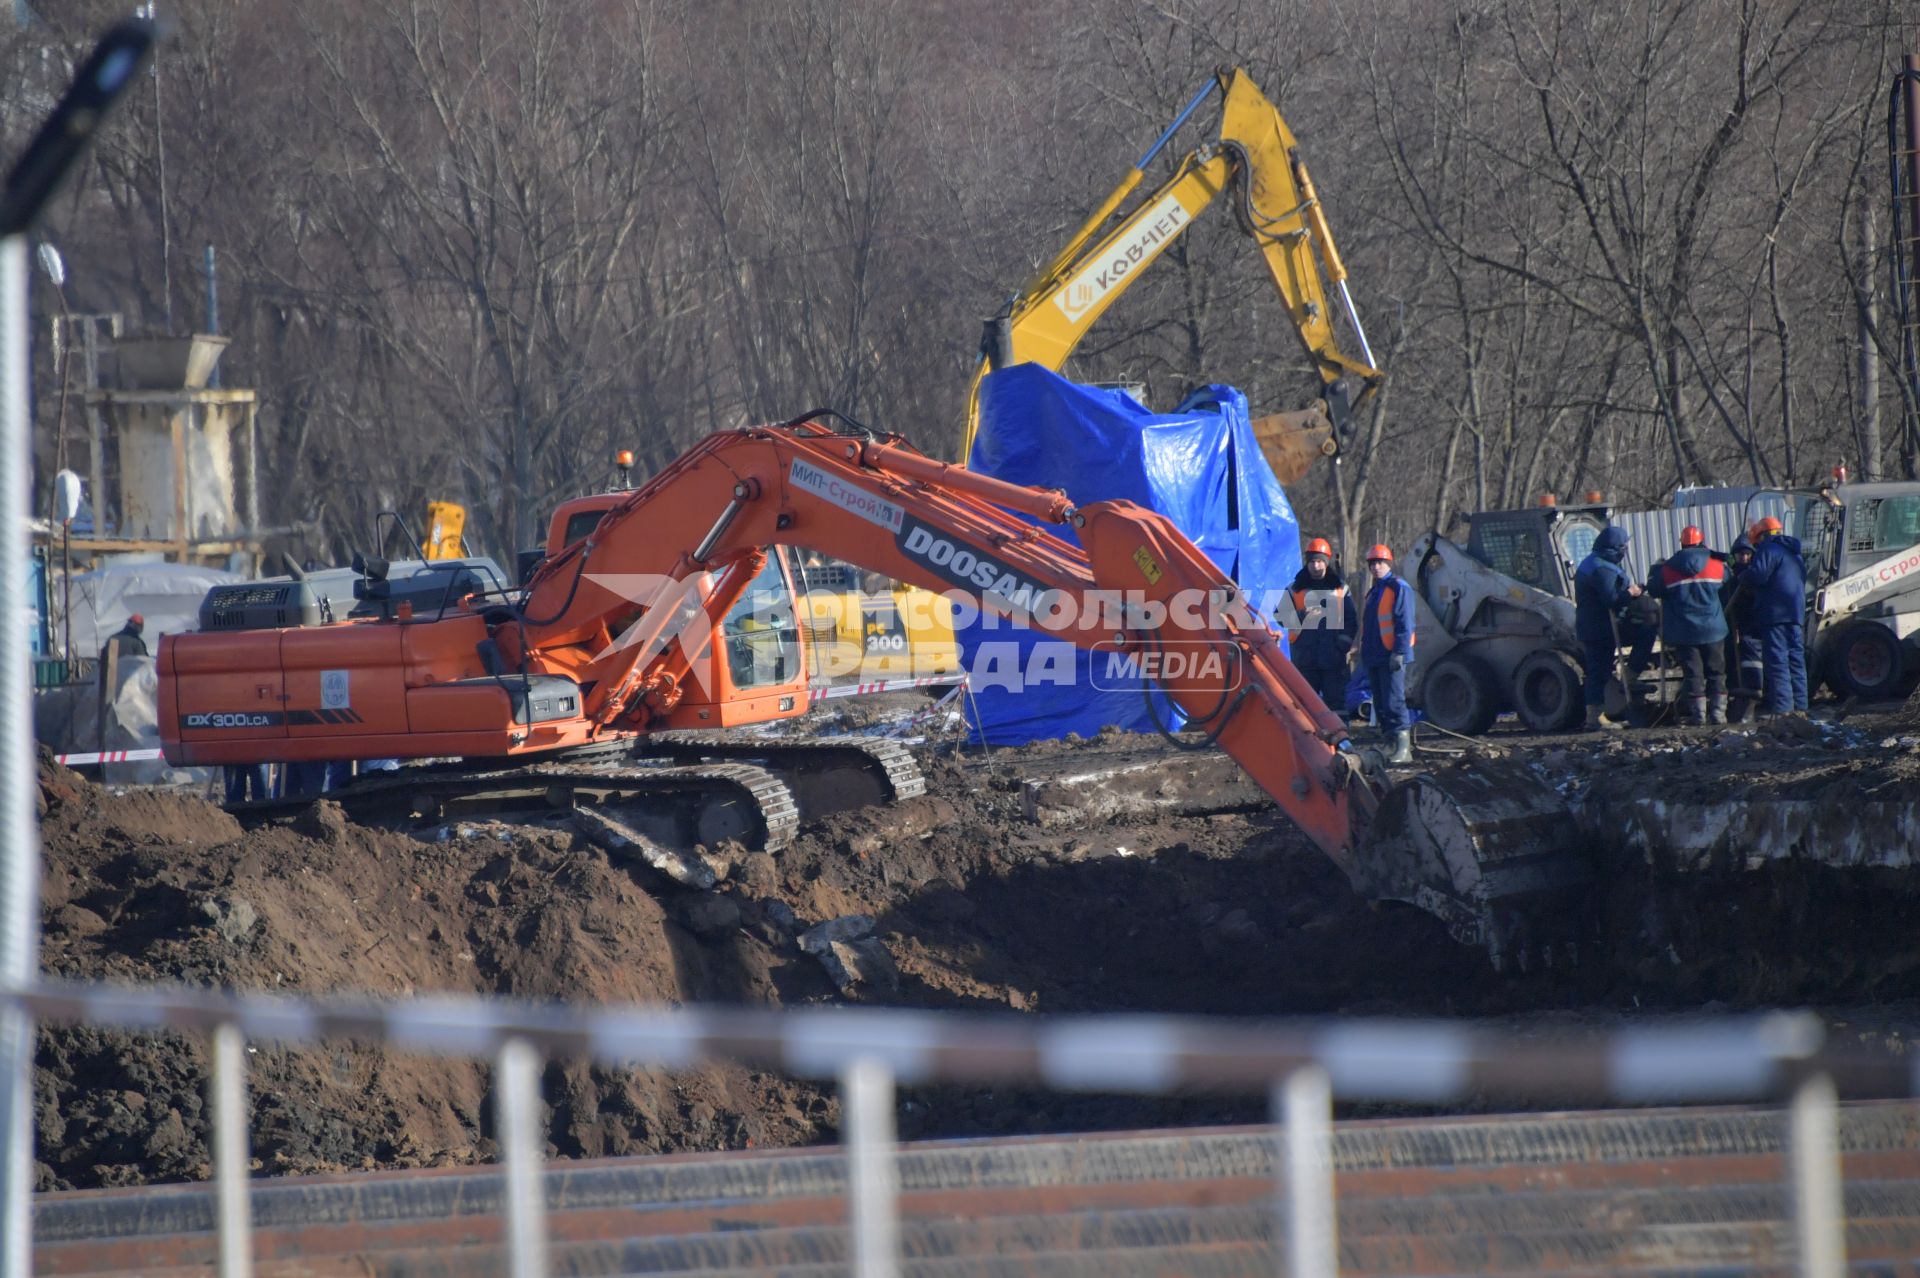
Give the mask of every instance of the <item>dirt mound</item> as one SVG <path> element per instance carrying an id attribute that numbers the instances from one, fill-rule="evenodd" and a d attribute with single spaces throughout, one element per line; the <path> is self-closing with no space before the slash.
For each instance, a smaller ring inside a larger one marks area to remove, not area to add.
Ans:
<path id="1" fill-rule="evenodd" d="M 604 852 L 566 824 L 472 823 L 405 831 L 357 826 L 330 803 L 249 831 L 203 800 L 166 792 L 113 792 L 45 768 L 45 969 L 61 975 L 274 990 L 491 993 L 586 1002 L 789 1004 L 841 999 L 945 1008 L 1275 1013 L 1392 1007 L 1444 1011 L 1474 982 L 1475 956 L 1452 948 L 1425 916 L 1369 910 L 1303 838 L 1274 815 L 1194 816 L 1048 831 L 1022 818 L 1020 751 L 931 763 L 927 797 L 819 822 L 778 855 L 738 855 L 717 893 L 686 890 Z M 253 1062 L 254 1154 L 270 1173 L 451 1163 L 491 1157 L 490 1071 L 483 1063 L 411 1060 L 344 1046 L 322 1053 L 261 1048 Z M 44 1032 L 40 1061 L 43 1186 L 79 1186 L 205 1174 L 204 1047 L 196 1041 L 55 1027 Z M 671 1076 L 554 1065 L 546 1078 L 555 1153 L 589 1155 L 803 1143 L 830 1136 L 838 1117 L 829 1091 L 729 1066 Z M 1098 1098 L 1008 1099 L 972 1091 L 928 1093 L 903 1108 L 902 1129 L 912 1136 L 1258 1115 L 1259 1104 L 1213 1107 Z M 808 926 L 849 915 L 868 915 L 890 970 L 847 990 L 797 940 Z M 1141 749 L 1136 739 L 1046 745 L 1034 757 Z"/>
<path id="2" fill-rule="evenodd" d="M 328 803 L 296 822 L 244 831 L 230 816 L 200 799 L 159 792 L 114 793 L 43 768 L 45 870 L 43 968 L 56 975 L 274 990 L 492 993 L 587 1002 L 776 1001 L 827 995 L 826 978 L 748 932 L 700 939 L 668 911 L 689 904 L 655 897 L 636 875 L 568 831 L 494 825 L 457 826 L 429 838 L 351 825 Z M 458 1162 L 491 1156 L 488 1070 L 478 1063 L 401 1058 L 347 1047 L 320 1054 L 261 1048 L 253 1062 L 254 1154 L 270 1172 Z M 42 1184 L 51 1188 L 204 1175 L 204 1045 L 186 1040 L 56 1027 L 43 1033 L 39 1060 Z M 554 1065 L 547 1080 L 556 1153 L 591 1155 L 806 1142 L 831 1115 L 825 1099 L 788 1081 L 724 1067 L 672 1077 Z"/>
<path id="3" fill-rule="evenodd" d="M 1744 960 L 1644 972 L 1603 967 L 1498 978 L 1423 912 L 1362 902 L 1330 863 L 1273 810 L 1043 826 L 1023 814 L 1024 782 L 1080 765 L 1100 769 L 1158 747 L 1148 739 L 1109 736 L 1018 751 L 950 754 L 928 763 L 928 794 L 897 806 L 843 813 L 812 825 L 778 855 L 733 853 L 717 891 L 689 890 L 596 845 L 565 821 L 483 821 L 406 830 L 360 827 L 329 803 L 249 830 L 201 800 L 160 792 L 114 793 L 44 766 L 45 967 L 56 974 L 274 990 L 489 993 L 583 1002 L 792 1004 L 839 1000 L 976 1010 L 1495 1015 L 1553 1007 L 1579 1017 L 1685 1001 L 1814 998 L 1856 988 L 1890 999 L 1920 995 L 1920 970 Z M 493 1156 L 487 1064 L 408 1059 L 341 1045 L 315 1053 L 262 1048 L 253 1060 L 254 1152 L 268 1173 L 459 1163 Z M 204 1047 L 186 1040 L 55 1027 L 43 1032 L 38 1088 L 43 1186 L 84 1186 L 205 1174 Z M 545 1081 L 553 1152 L 573 1156 L 796 1144 L 831 1138 L 838 1118 L 830 1090 L 730 1066 L 667 1074 L 551 1065 Z M 1661 787 L 1861 785 L 1910 766 L 1909 752 L 1878 749 L 1886 724 L 1850 722 L 1838 728 L 1781 727 L 1758 737 L 1647 734 L 1502 742 L 1562 782 Z M 901 1132 L 919 1137 L 1258 1118 L 1258 1098 L 1223 1102 L 1019 1095 L 988 1089 L 933 1089 L 902 1098 Z M 1808 909 L 1755 899 L 1751 908 L 1781 922 L 1773 944 L 1794 954 Z M 872 920 L 839 948 L 802 945 L 807 928 L 852 915 Z"/>

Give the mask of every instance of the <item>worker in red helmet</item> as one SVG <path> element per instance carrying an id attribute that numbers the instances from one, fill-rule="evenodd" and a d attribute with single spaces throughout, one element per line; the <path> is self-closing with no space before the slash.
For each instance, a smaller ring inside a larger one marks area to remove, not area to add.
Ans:
<path id="1" fill-rule="evenodd" d="M 1292 661 L 1331 710 L 1343 714 L 1350 671 L 1349 653 L 1359 632 L 1358 610 L 1354 599 L 1333 562 L 1331 545 L 1324 538 L 1313 538 L 1305 545 L 1305 559 L 1279 609 L 1279 620 L 1288 633 Z"/>
<path id="2" fill-rule="evenodd" d="M 1405 694 L 1407 666 L 1413 661 L 1415 617 L 1412 587 L 1393 572 L 1393 555 L 1387 544 L 1374 544 L 1366 554 L 1373 585 L 1361 610 L 1360 662 L 1367 674 L 1381 736 L 1394 744 L 1389 763 L 1412 762 L 1410 730 Z"/>
<path id="3" fill-rule="evenodd" d="M 1803 626 L 1806 603 L 1806 567 L 1799 540 L 1785 534 L 1780 519 L 1768 515 L 1753 525 L 1754 557 L 1738 578 L 1740 586 L 1749 593 L 1748 614 L 1759 635 L 1762 648 L 1764 685 L 1763 714 L 1806 713 L 1809 693 L 1805 661 Z"/>
<path id="4" fill-rule="evenodd" d="M 1727 722 L 1727 695 L 1724 645 L 1728 628 L 1719 593 L 1726 578 L 1725 564 L 1710 553 L 1701 529 L 1690 525 L 1682 530 L 1679 551 L 1652 570 L 1646 592 L 1661 601 L 1660 636 L 1664 649 L 1676 655 L 1684 673 L 1682 720 L 1691 725 Z"/>

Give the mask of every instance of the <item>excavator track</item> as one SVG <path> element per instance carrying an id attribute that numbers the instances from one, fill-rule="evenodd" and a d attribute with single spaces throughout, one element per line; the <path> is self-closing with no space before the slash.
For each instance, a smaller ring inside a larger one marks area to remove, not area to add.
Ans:
<path id="1" fill-rule="evenodd" d="M 794 739 L 746 736 L 722 731 L 684 730 L 650 733 L 638 747 L 652 756 L 678 760 L 735 760 L 756 765 L 781 777 L 795 794 L 803 820 L 853 808 L 897 802 L 925 793 L 925 780 L 910 750 L 903 744 L 885 739 L 853 736 L 823 736 Z"/>
<path id="2" fill-rule="evenodd" d="M 729 840 L 757 850 L 776 851 L 792 842 L 802 818 L 794 794 L 779 776 L 751 764 L 727 761 L 679 764 L 635 758 L 631 751 L 585 753 L 570 760 L 483 771 L 457 766 L 431 766 L 367 775 L 324 795 L 232 805 L 230 811 L 243 818 L 282 816 L 311 806 L 316 796 L 336 801 L 356 822 L 439 820 L 516 809 L 564 810 L 587 804 L 616 805 L 624 822 L 651 838 L 672 846 L 715 845 Z"/>

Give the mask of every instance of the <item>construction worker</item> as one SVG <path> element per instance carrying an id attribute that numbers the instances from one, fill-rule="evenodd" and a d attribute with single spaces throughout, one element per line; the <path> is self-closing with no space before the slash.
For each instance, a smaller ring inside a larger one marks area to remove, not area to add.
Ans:
<path id="1" fill-rule="evenodd" d="M 143 638 L 144 619 L 141 614 L 133 613 L 119 631 L 110 636 L 100 653 L 101 666 L 105 666 L 110 651 L 115 651 L 121 660 L 131 656 L 146 656 L 150 655 Z"/>
<path id="2" fill-rule="evenodd" d="M 1729 636 L 1725 646 L 1730 696 L 1745 709 L 1739 714 L 1730 714 L 1730 718 L 1739 718 L 1759 703 L 1764 687 L 1764 660 L 1759 628 L 1752 618 L 1752 591 L 1740 583 L 1739 576 L 1752 561 L 1754 549 L 1744 532 L 1729 551 L 1728 572 L 1721 589 L 1722 608 L 1729 627 Z"/>
<path id="3" fill-rule="evenodd" d="M 1410 729 L 1405 696 L 1405 667 L 1413 661 L 1414 633 L 1414 606 L 1411 586 L 1393 572 L 1392 552 L 1386 544 L 1375 544 L 1366 554 L 1373 583 L 1361 612 L 1360 660 L 1366 671 L 1376 717 L 1383 738 L 1391 739 L 1394 747 L 1388 762 L 1408 763 L 1412 762 Z"/>
<path id="4" fill-rule="evenodd" d="M 1694 725 L 1727 722 L 1727 692 L 1724 644 L 1728 629 L 1719 594 L 1726 579 L 1725 564 L 1710 553 L 1700 528 L 1690 525 L 1681 530 L 1680 550 L 1653 570 L 1646 592 L 1661 601 L 1660 637 L 1664 647 L 1676 656 L 1684 672 L 1682 722 Z"/>
<path id="5" fill-rule="evenodd" d="M 1768 515 L 1749 531 L 1755 547 L 1752 561 L 1740 575 L 1739 582 L 1751 595 L 1750 611 L 1762 646 L 1764 686 L 1763 713 L 1770 715 L 1807 711 L 1808 692 L 1803 633 L 1805 598 L 1805 565 L 1799 540 L 1785 535 L 1780 520 Z"/>
<path id="6" fill-rule="evenodd" d="M 1582 561 L 1575 573 L 1575 608 L 1576 636 L 1582 644 L 1587 728 L 1616 727 L 1602 717 L 1608 683 L 1614 675 L 1619 626 L 1631 602 L 1642 594 L 1622 566 L 1630 535 L 1623 527 L 1609 525 L 1597 535 L 1592 552 Z"/>
<path id="7" fill-rule="evenodd" d="M 270 765 L 264 764 L 246 765 L 224 765 L 223 778 L 225 801 L 229 804 L 272 798 Z"/>
<path id="8" fill-rule="evenodd" d="M 1331 710 L 1343 714 L 1350 674 L 1349 653 L 1359 632 L 1358 611 L 1354 599 L 1332 561 L 1331 545 L 1323 538 L 1313 538 L 1306 544 L 1304 565 L 1295 578 L 1281 608 L 1281 621 L 1288 631 L 1292 661 Z"/>

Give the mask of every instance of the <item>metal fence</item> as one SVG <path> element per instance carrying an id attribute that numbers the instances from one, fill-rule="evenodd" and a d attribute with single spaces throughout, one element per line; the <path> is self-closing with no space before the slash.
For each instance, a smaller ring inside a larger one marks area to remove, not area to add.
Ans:
<path id="1" fill-rule="evenodd" d="M 251 1273 L 245 1062 L 248 1040 L 298 1045 L 346 1039 L 403 1051 L 495 1060 L 508 1255 L 516 1278 L 548 1272 L 538 1083 L 543 1057 L 585 1059 L 607 1066 L 679 1069 L 722 1059 L 837 1083 L 841 1093 L 854 1273 L 871 1278 L 899 1272 L 899 1221 L 894 1129 L 895 1089 L 902 1084 L 989 1082 L 1108 1092 L 1250 1092 L 1271 1095 L 1277 1132 L 1275 1206 L 1286 1271 L 1301 1278 L 1335 1274 L 1338 1252 L 1331 1124 L 1336 1099 L 1439 1105 L 1462 1102 L 1662 1104 L 1786 1100 L 1788 1167 L 1799 1272 L 1836 1278 L 1846 1267 L 1838 1125 L 1839 1096 L 1888 1099 L 1920 1095 L 1920 1060 L 1832 1044 L 1818 1017 L 1795 1013 L 1635 1026 L 1600 1032 L 1486 1028 L 1446 1022 L 1348 1020 L 1266 1024 L 1154 1016 L 1019 1017 L 872 1009 L 621 1008 L 588 1010 L 479 999 L 295 999 L 163 988 L 46 983 L 0 994 L 0 1005 L 42 1021 L 207 1034 L 212 1044 L 212 1141 L 222 1275 Z"/>

